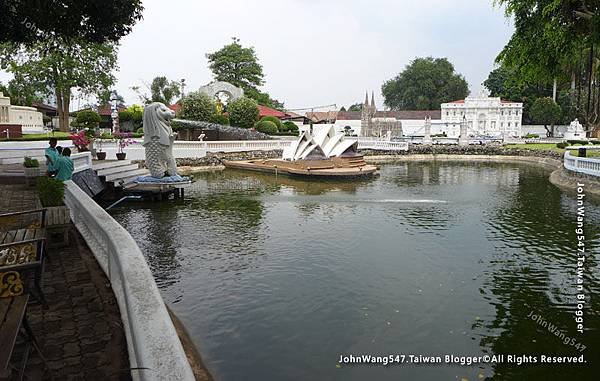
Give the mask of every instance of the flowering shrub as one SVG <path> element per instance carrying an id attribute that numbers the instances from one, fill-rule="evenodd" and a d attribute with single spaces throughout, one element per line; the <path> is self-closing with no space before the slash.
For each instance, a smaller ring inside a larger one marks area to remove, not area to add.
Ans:
<path id="1" fill-rule="evenodd" d="M 118 149 L 118 153 L 123 153 L 124 148 L 125 148 L 130 145 L 136 143 L 132 138 L 132 133 L 128 132 L 116 132 L 112 135 L 114 139 L 117 144 Z"/>
<path id="2" fill-rule="evenodd" d="M 91 142 L 87 135 L 85 130 L 82 130 L 75 134 L 71 134 L 69 137 L 78 150 L 79 151 L 86 151 L 88 150 L 88 146 Z"/>

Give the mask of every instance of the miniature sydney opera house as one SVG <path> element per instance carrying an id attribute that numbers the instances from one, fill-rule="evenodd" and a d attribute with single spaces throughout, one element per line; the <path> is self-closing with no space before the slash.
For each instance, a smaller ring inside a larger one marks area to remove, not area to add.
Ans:
<path id="1" fill-rule="evenodd" d="M 354 138 L 349 138 L 340 133 L 335 133 L 334 127 L 324 129 L 313 135 L 306 131 L 301 133 L 298 139 L 294 141 L 284 149 L 281 159 L 263 159 L 240 161 L 223 161 L 224 165 L 228 168 L 243 169 L 292 175 L 316 177 L 344 177 L 367 176 L 375 174 L 377 170 L 376 166 L 366 164 L 362 156 L 358 151 L 358 140 Z"/>

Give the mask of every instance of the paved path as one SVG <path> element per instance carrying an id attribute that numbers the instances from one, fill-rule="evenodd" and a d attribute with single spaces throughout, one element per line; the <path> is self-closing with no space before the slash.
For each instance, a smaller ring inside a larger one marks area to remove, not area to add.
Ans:
<path id="1" fill-rule="evenodd" d="M 50 249 L 49 254 L 42 280 L 42 285 L 48 304 L 48 309 L 43 309 L 41 305 L 33 303 L 29 308 L 29 321 L 51 369 L 44 372 L 41 358 L 34 351 L 31 356 L 27 372 L 32 380 L 131 380 L 125 337 L 117 304 L 107 279 L 83 240 L 73 227 L 70 232 L 70 247 L 62 249 Z M 36 208 L 37 198 L 32 188 L 27 188 L 23 185 L 0 185 L 0 208 L 3 212 Z M 14 221 L 0 222 L 0 230 L 19 221 Z M 17 347 L 15 357 L 19 359 L 19 351 L 23 347 Z"/>

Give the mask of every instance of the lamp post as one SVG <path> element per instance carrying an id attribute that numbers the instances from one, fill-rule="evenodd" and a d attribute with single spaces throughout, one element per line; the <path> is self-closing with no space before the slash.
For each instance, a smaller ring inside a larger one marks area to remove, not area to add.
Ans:
<path id="1" fill-rule="evenodd" d="M 111 107 L 112 129 L 112 133 L 115 134 L 113 133 L 119 132 L 119 125 L 118 112 L 117 105 L 118 97 L 116 91 L 112 90 L 111 93 L 110 97 Z"/>

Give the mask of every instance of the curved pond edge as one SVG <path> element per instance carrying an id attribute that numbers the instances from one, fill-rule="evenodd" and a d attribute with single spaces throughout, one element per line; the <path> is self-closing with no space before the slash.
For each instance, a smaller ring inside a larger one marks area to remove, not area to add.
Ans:
<path id="1" fill-rule="evenodd" d="M 475 162 L 512 163 L 517 164 L 526 163 L 540 166 L 552 171 L 549 177 L 549 181 L 556 186 L 570 193 L 575 193 L 579 183 L 583 182 L 587 185 L 591 185 L 586 188 L 586 194 L 590 195 L 594 198 L 600 200 L 600 180 L 590 176 L 570 171 L 564 168 L 562 161 L 551 158 L 536 156 L 491 155 L 429 154 L 409 154 L 407 155 L 383 155 L 365 156 L 364 158 L 367 163 L 376 164 L 381 164 L 405 162 L 434 161 L 459 162 Z"/>
<path id="2" fill-rule="evenodd" d="M 109 281 L 119 307 L 124 331 L 126 336 L 131 370 L 132 380 L 195 380 L 194 374 L 176 330 L 143 254 L 132 236 L 100 206 L 71 180 L 65 182 L 65 193 L 64 202 L 69 207 L 73 223 L 84 239 Z"/>

